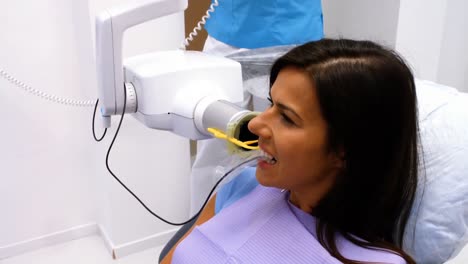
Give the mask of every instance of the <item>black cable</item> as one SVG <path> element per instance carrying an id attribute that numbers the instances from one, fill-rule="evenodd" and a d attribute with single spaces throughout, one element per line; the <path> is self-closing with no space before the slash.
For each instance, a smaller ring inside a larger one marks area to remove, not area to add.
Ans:
<path id="1" fill-rule="evenodd" d="M 92 124 L 92 130 L 93 136 L 95 140 L 95 141 L 99 142 L 103 140 L 104 136 L 106 135 L 107 129 L 106 127 L 104 131 L 104 132 L 101 138 L 99 140 L 96 136 L 95 131 L 95 116 L 99 100 L 98 98 L 95 104 L 93 115 Z"/>
<path id="2" fill-rule="evenodd" d="M 214 191 L 224 178 L 237 168 L 254 160 L 258 157 L 254 157 L 241 163 L 224 174 L 216 183 L 208 195 L 205 201 L 197 213 L 188 220 L 180 223 L 171 222 L 161 217 L 155 213 L 137 196 L 117 177 L 112 171 L 109 166 L 109 155 L 113 145 L 119 132 L 125 114 L 126 104 L 126 92 L 124 92 L 124 102 L 122 114 L 116 131 L 107 152 L 106 157 L 106 166 L 108 171 L 114 178 L 117 181 L 142 205 L 148 212 L 160 220 L 168 224 L 176 226 L 184 225 L 190 222 L 198 216 L 204 208 L 209 200 Z"/>

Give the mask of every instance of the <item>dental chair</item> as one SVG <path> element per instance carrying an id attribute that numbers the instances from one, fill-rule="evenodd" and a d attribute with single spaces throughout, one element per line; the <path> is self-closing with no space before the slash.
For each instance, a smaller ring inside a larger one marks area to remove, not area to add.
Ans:
<path id="1" fill-rule="evenodd" d="M 419 124 L 422 149 L 420 179 L 414 204 L 407 225 L 404 241 L 404 250 L 408 253 L 419 263 L 432 264 L 445 262 L 456 257 L 468 241 L 468 93 L 462 93 L 454 88 L 423 80 L 415 80 L 418 99 L 419 115 Z M 259 49 L 252 51 L 244 51 L 227 56 L 241 63 L 242 67 L 244 83 L 244 89 L 252 95 L 254 110 L 261 111 L 268 104 L 266 100 L 268 93 L 268 74 L 269 68 L 274 59 L 292 47 L 283 47 Z M 183 226 L 167 244 L 160 254 L 160 262 L 177 241 L 192 227 L 195 220 Z"/>
<path id="2" fill-rule="evenodd" d="M 416 80 L 419 111 L 419 123 L 423 155 L 421 159 L 423 168 L 415 202 L 407 225 L 407 229 L 404 240 L 405 250 L 414 257 L 417 263 L 443 263 L 455 257 L 467 243 L 468 239 L 468 93 L 459 92 L 454 88 L 422 80 Z"/>

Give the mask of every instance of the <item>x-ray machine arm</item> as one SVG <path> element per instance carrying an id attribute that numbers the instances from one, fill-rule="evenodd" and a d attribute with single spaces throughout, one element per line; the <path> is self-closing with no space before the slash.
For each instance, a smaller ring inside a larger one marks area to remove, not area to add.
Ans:
<path id="1" fill-rule="evenodd" d="M 151 128 L 171 131 L 179 135 L 196 140 L 212 137 L 206 128 L 213 127 L 224 131 L 231 137 L 240 138 L 242 133 L 247 133 L 246 125 L 256 114 L 238 107 L 235 103 L 242 102 L 243 98 L 241 67 L 239 63 L 223 57 L 210 56 L 201 52 L 180 50 L 162 51 L 141 55 L 122 60 L 122 43 L 125 30 L 141 23 L 185 10 L 187 6 L 187 0 L 148 0 L 144 1 L 131 1 L 131 4 L 112 8 L 100 14 L 96 20 L 96 49 L 99 98 L 101 102 L 101 113 L 106 127 L 110 127 L 110 116 L 122 114 L 125 94 L 127 99 L 125 112 L 130 113 L 145 125 Z"/>

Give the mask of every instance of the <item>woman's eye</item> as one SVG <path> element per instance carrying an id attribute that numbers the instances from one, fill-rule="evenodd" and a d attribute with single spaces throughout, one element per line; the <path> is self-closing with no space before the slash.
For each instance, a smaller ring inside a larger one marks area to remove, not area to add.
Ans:
<path id="1" fill-rule="evenodd" d="M 280 110 L 279 111 L 280 119 L 287 125 L 295 125 L 294 121 L 290 118 L 285 113 Z M 267 99 L 270 103 L 270 108 L 274 106 L 274 103 L 271 97 L 267 97 Z"/>
<path id="2" fill-rule="evenodd" d="M 287 124 L 288 125 L 293 125 L 295 124 L 294 121 L 285 114 L 283 113 L 281 113 L 281 120 Z"/>

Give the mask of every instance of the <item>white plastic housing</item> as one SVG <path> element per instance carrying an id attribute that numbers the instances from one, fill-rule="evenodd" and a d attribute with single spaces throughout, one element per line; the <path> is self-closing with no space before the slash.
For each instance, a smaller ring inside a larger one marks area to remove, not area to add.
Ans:
<path id="1" fill-rule="evenodd" d="M 101 114 L 105 117 L 122 113 L 124 93 L 124 77 L 122 63 L 122 41 L 124 31 L 133 26 L 164 16 L 182 11 L 187 8 L 187 0 L 137 0 L 135 1 L 128 1 L 128 5 L 117 6 L 102 13 L 96 18 L 96 56 L 98 85 L 99 95 L 101 105 Z"/>
<path id="2" fill-rule="evenodd" d="M 212 100 L 224 100 L 235 103 L 239 103 L 243 101 L 241 65 L 236 61 L 221 57 L 209 55 L 201 52 L 176 50 L 174 51 L 162 51 L 133 57 L 126 60 L 124 64 L 125 72 L 125 83 L 132 83 L 135 89 L 138 103 L 137 112 L 133 115 L 148 127 L 157 129 L 168 130 L 185 137 L 195 140 L 209 138 L 206 131 L 200 131 L 196 128 L 194 117 L 197 104 L 204 98 L 208 97 Z"/>

